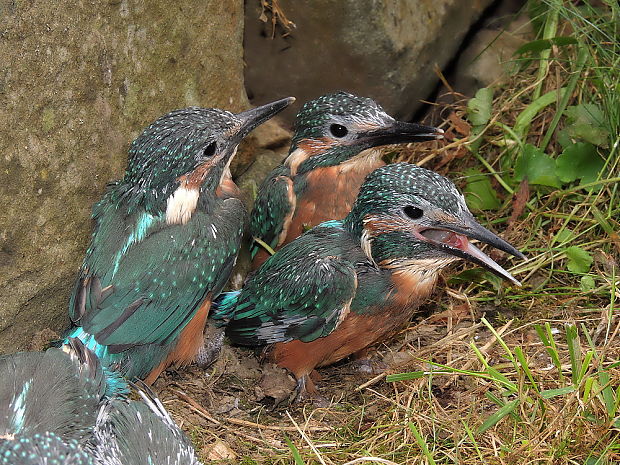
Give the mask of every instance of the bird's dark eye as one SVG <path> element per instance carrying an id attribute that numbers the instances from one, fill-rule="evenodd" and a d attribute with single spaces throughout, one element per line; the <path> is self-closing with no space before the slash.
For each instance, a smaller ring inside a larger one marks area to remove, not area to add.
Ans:
<path id="1" fill-rule="evenodd" d="M 215 153 L 216 149 L 216 144 L 217 143 L 213 142 L 206 147 L 205 148 L 203 152 L 203 156 L 204 158 L 208 158 L 212 157 Z"/>
<path id="2" fill-rule="evenodd" d="M 423 215 L 423 210 L 419 208 L 412 206 L 405 206 L 403 210 L 406 215 L 410 218 L 415 220 L 421 218 Z"/>
<path id="3" fill-rule="evenodd" d="M 340 138 L 345 137 L 348 133 L 348 129 L 344 126 L 337 124 L 332 124 L 330 127 L 330 131 L 333 136 Z"/>

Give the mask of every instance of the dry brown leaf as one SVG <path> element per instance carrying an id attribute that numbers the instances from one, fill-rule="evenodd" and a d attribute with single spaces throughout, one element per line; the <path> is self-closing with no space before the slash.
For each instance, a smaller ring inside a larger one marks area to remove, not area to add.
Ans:
<path id="1" fill-rule="evenodd" d="M 224 460 L 231 460 L 236 458 L 236 455 L 227 443 L 223 441 L 219 440 L 212 444 L 208 445 L 205 449 L 205 453 L 207 460 L 211 461 Z"/>
<path id="2" fill-rule="evenodd" d="M 520 184 L 519 188 L 514 197 L 513 203 L 513 207 L 511 215 L 508 221 L 508 229 L 511 229 L 516 221 L 523 213 L 530 196 L 529 185 L 528 179 L 523 179 Z"/>
<path id="3" fill-rule="evenodd" d="M 448 117 L 448 119 L 454 128 L 457 132 L 464 136 L 469 136 L 471 132 L 471 128 L 470 124 L 465 121 L 455 112 L 451 112 Z"/>

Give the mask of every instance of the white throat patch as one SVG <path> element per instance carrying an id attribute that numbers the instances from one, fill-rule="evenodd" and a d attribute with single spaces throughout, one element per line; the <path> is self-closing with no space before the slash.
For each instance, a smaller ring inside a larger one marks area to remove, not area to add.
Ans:
<path id="1" fill-rule="evenodd" d="M 181 184 L 167 200 L 166 217 L 167 224 L 186 224 L 191 219 L 192 215 L 196 209 L 199 196 L 199 188 L 188 188 Z"/>

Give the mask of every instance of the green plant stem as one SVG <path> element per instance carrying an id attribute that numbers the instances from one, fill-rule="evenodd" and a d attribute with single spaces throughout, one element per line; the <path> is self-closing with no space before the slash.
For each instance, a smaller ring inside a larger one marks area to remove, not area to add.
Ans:
<path id="1" fill-rule="evenodd" d="M 555 115 L 539 147 L 543 152 L 549 143 L 574 91 L 580 78 L 588 56 L 586 48 L 582 46 L 579 49 L 576 62 L 576 66 L 572 76 L 560 101 L 557 106 Z"/>
<path id="2" fill-rule="evenodd" d="M 537 100 L 541 95 L 545 77 L 546 77 L 549 69 L 549 61 L 551 54 L 551 48 L 540 51 L 539 57 L 539 67 L 537 75 L 537 86 L 533 94 L 532 100 Z M 548 9 L 543 34 L 543 39 L 549 40 L 556 36 L 559 18 L 559 9 L 557 3 Z"/>

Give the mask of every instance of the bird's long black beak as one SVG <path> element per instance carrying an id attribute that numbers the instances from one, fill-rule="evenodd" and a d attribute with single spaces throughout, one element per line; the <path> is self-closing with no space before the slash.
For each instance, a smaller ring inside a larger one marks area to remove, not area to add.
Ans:
<path id="1" fill-rule="evenodd" d="M 393 123 L 382 128 L 370 130 L 359 136 L 359 142 L 369 147 L 384 145 L 433 140 L 443 138 L 444 131 L 442 129 L 430 126 L 426 126 L 414 123 L 408 123 L 395 120 Z"/>
<path id="2" fill-rule="evenodd" d="M 521 259 L 527 258 L 510 244 L 476 222 L 472 216 L 459 226 L 449 222 L 443 223 L 436 228 L 431 228 L 420 231 L 421 236 L 438 247 L 451 254 L 477 264 L 489 270 L 499 276 L 509 280 L 518 286 L 522 285 L 512 275 L 474 245 L 467 239 L 473 239 L 488 244 L 497 249 L 501 250 Z"/>
<path id="3" fill-rule="evenodd" d="M 268 120 L 287 107 L 295 101 L 295 97 L 288 97 L 236 114 L 236 115 L 242 122 L 241 126 L 238 130 L 234 137 L 239 141 L 245 137 L 250 132 L 258 126 Z"/>

